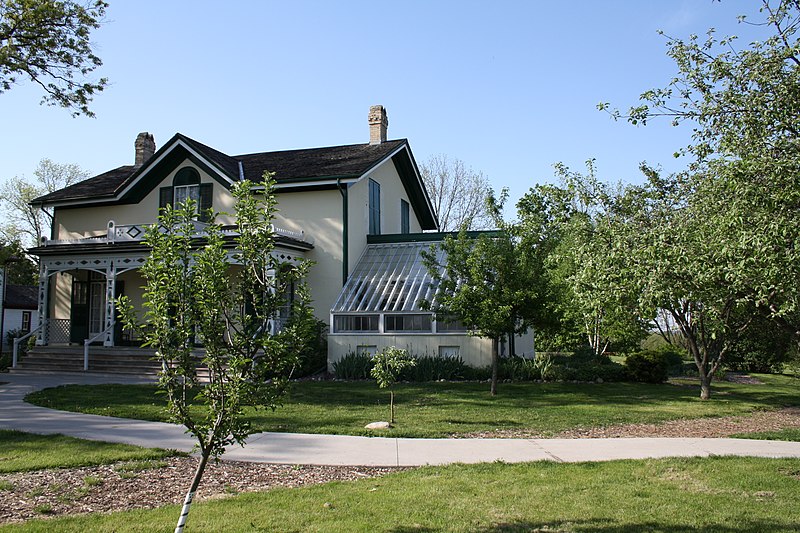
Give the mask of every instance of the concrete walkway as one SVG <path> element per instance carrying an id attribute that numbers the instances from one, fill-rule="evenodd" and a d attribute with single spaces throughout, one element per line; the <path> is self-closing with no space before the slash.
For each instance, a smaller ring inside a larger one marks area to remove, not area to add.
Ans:
<path id="1" fill-rule="evenodd" d="M 384 466 L 414 466 L 430 464 L 469 463 L 498 461 L 515 462 L 550 460 L 561 462 L 604 461 L 608 460 L 723 455 L 800 458 L 800 442 L 789 442 L 734 439 L 662 438 L 570 439 L 420 439 L 272 433 L 258 433 L 249 438 L 246 447 L 232 447 L 224 454 L 224 459 L 257 462 L 300 464 Z M 49 375 L 0 373 L 0 399 L 0 428 L 44 434 L 58 433 L 82 438 L 191 451 L 194 441 L 181 427 L 169 424 L 72 413 L 37 407 L 23 402 L 24 395 L 32 391 L 64 384 L 146 383 L 146 380 L 117 376 L 90 374 L 67 374 Z"/>

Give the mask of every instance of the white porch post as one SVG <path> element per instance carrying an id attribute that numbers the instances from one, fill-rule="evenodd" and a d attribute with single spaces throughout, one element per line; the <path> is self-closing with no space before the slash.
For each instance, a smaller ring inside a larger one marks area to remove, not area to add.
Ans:
<path id="1" fill-rule="evenodd" d="M 50 274 L 44 260 L 40 259 L 38 298 L 38 303 L 37 310 L 39 329 L 37 334 L 36 345 L 43 346 L 49 344 L 49 325 L 47 322 L 47 315 L 49 303 L 48 295 L 49 281 Z"/>
<path id="2" fill-rule="evenodd" d="M 105 328 L 105 333 L 103 345 L 107 347 L 114 346 L 115 300 L 116 270 L 115 261 L 110 260 L 106 268 L 106 283 L 105 306 L 105 320 L 104 324 Z"/>

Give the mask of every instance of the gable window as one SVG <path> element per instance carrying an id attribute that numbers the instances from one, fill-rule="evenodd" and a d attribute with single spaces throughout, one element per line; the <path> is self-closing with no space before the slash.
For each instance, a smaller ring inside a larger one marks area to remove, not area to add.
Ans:
<path id="1" fill-rule="evenodd" d="M 201 183 L 200 173 L 195 169 L 191 167 L 183 167 L 176 173 L 171 187 L 163 187 L 160 189 L 159 202 L 159 209 L 163 208 L 169 205 L 177 206 L 191 199 L 195 202 L 196 209 L 199 214 L 198 219 L 203 222 L 209 222 L 209 211 L 212 207 L 213 183 Z"/>
<path id="2" fill-rule="evenodd" d="M 405 234 L 410 233 L 410 220 L 409 222 L 410 212 L 409 203 L 402 199 L 400 200 L 401 224 L 401 228 L 400 233 Z"/>
<path id="3" fill-rule="evenodd" d="M 371 179 L 369 181 L 369 201 L 368 205 L 369 213 L 369 224 L 368 233 L 371 235 L 381 235 L 380 216 L 380 184 Z"/>

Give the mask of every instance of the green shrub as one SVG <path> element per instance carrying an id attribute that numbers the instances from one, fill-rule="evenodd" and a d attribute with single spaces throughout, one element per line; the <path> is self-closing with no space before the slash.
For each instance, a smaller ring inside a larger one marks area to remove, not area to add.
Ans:
<path id="1" fill-rule="evenodd" d="M 426 355 L 415 357 L 416 362 L 415 366 L 407 367 L 401 372 L 400 379 L 407 381 L 421 382 L 442 380 L 451 381 L 464 380 L 469 373 L 468 368 L 461 358 L 457 356 L 451 357 L 442 357 Z"/>
<path id="2" fill-rule="evenodd" d="M 313 324 L 309 325 L 308 330 L 302 333 L 307 338 L 312 340 L 305 345 L 299 356 L 299 363 L 295 373 L 295 377 L 303 377 L 315 374 L 324 371 L 327 366 L 327 326 L 324 321 L 316 320 Z"/>
<path id="3" fill-rule="evenodd" d="M 669 353 L 661 350 L 659 351 L 645 350 L 646 351 L 635 352 L 628 355 L 625 361 L 625 366 L 630 377 L 633 381 L 649 383 L 662 383 L 666 381 L 669 375 L 670 359 L 671 357 Z"/>
<path id="4" fill-rule="evenodd" d="M 731 348 L 724 361 L 726 368 L 736 371 L 766 373 L 780 373 L 783 369 L 784 364 L 792 358 L 792 334 L 781 328 L 773 321 L 751 308 L 744 311 L 752 317 L 749 326 L 739 337 Z"/>
<path id="5" fill-rule="evenodd" d="M 370 378 L 370 374 L 373 364 L 370 354 L 358 354 L 350 352 L 337 361 L 333 363 L 333 369 L 334 375 L 337 379 L 350 380 L 364 380 Z"/>
<path id="6" fill-rule="evenodd" d="M 535 360 L 516 356 L 500 359 L 499 370 L 499 379 L 509 379 L 516 382 L 521 381 L 530 381 L 542 379 L 541 372 Z"/>

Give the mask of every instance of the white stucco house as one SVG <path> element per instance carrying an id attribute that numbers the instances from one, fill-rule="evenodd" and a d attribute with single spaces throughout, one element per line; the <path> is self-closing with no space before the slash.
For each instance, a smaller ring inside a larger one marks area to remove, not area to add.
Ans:
<path id="1" fill-rule="evenodd" d="M 53 210 L 52 234 L 29 252 L 40 257 L 37 342 L 38 346 L 100 344 L 107 349 L 135 343 L 116 320 L 115 297 L 124 294 L 141 306 L 143 280 L 138 271 L 149 250 L 141 243 L 145 226 L 156 222 L 160 206 L 189 197 L 196 199 L 201 207 L 229 213 L 234 202 L 229 189 L 238 180 L 260 181 L 264 171 L 275 172 L 279 213 L 275 219 L 276 253 L 287 262 L 302 257 L 315 261 L 308 278 L 317 317 L 329 324 L 329 365 L 348 352 L 373 351 L 387 345 L 406 347 L 418 354 L 458 355 L 471 365 L 489 364 L 491 343 L 471 336 L 458 324 L 439 324 L 418 306 L 418 300 L 435 289 L 421 262 L 420 252 L 438 238 L 438 222 L 407 139 L 387 140 L 388 117 L 383 106 L 373 106 L 368 113 L 369 142 L 329 147 L 229 155 L 178 133 L 157 150 L 152 134 L 142 133 L 136 138 L 134 164 L 119 167 L 35 200 L 36 204 Z M 234 222 L 223 217 L 217 220 L 225 225 Z"/>

